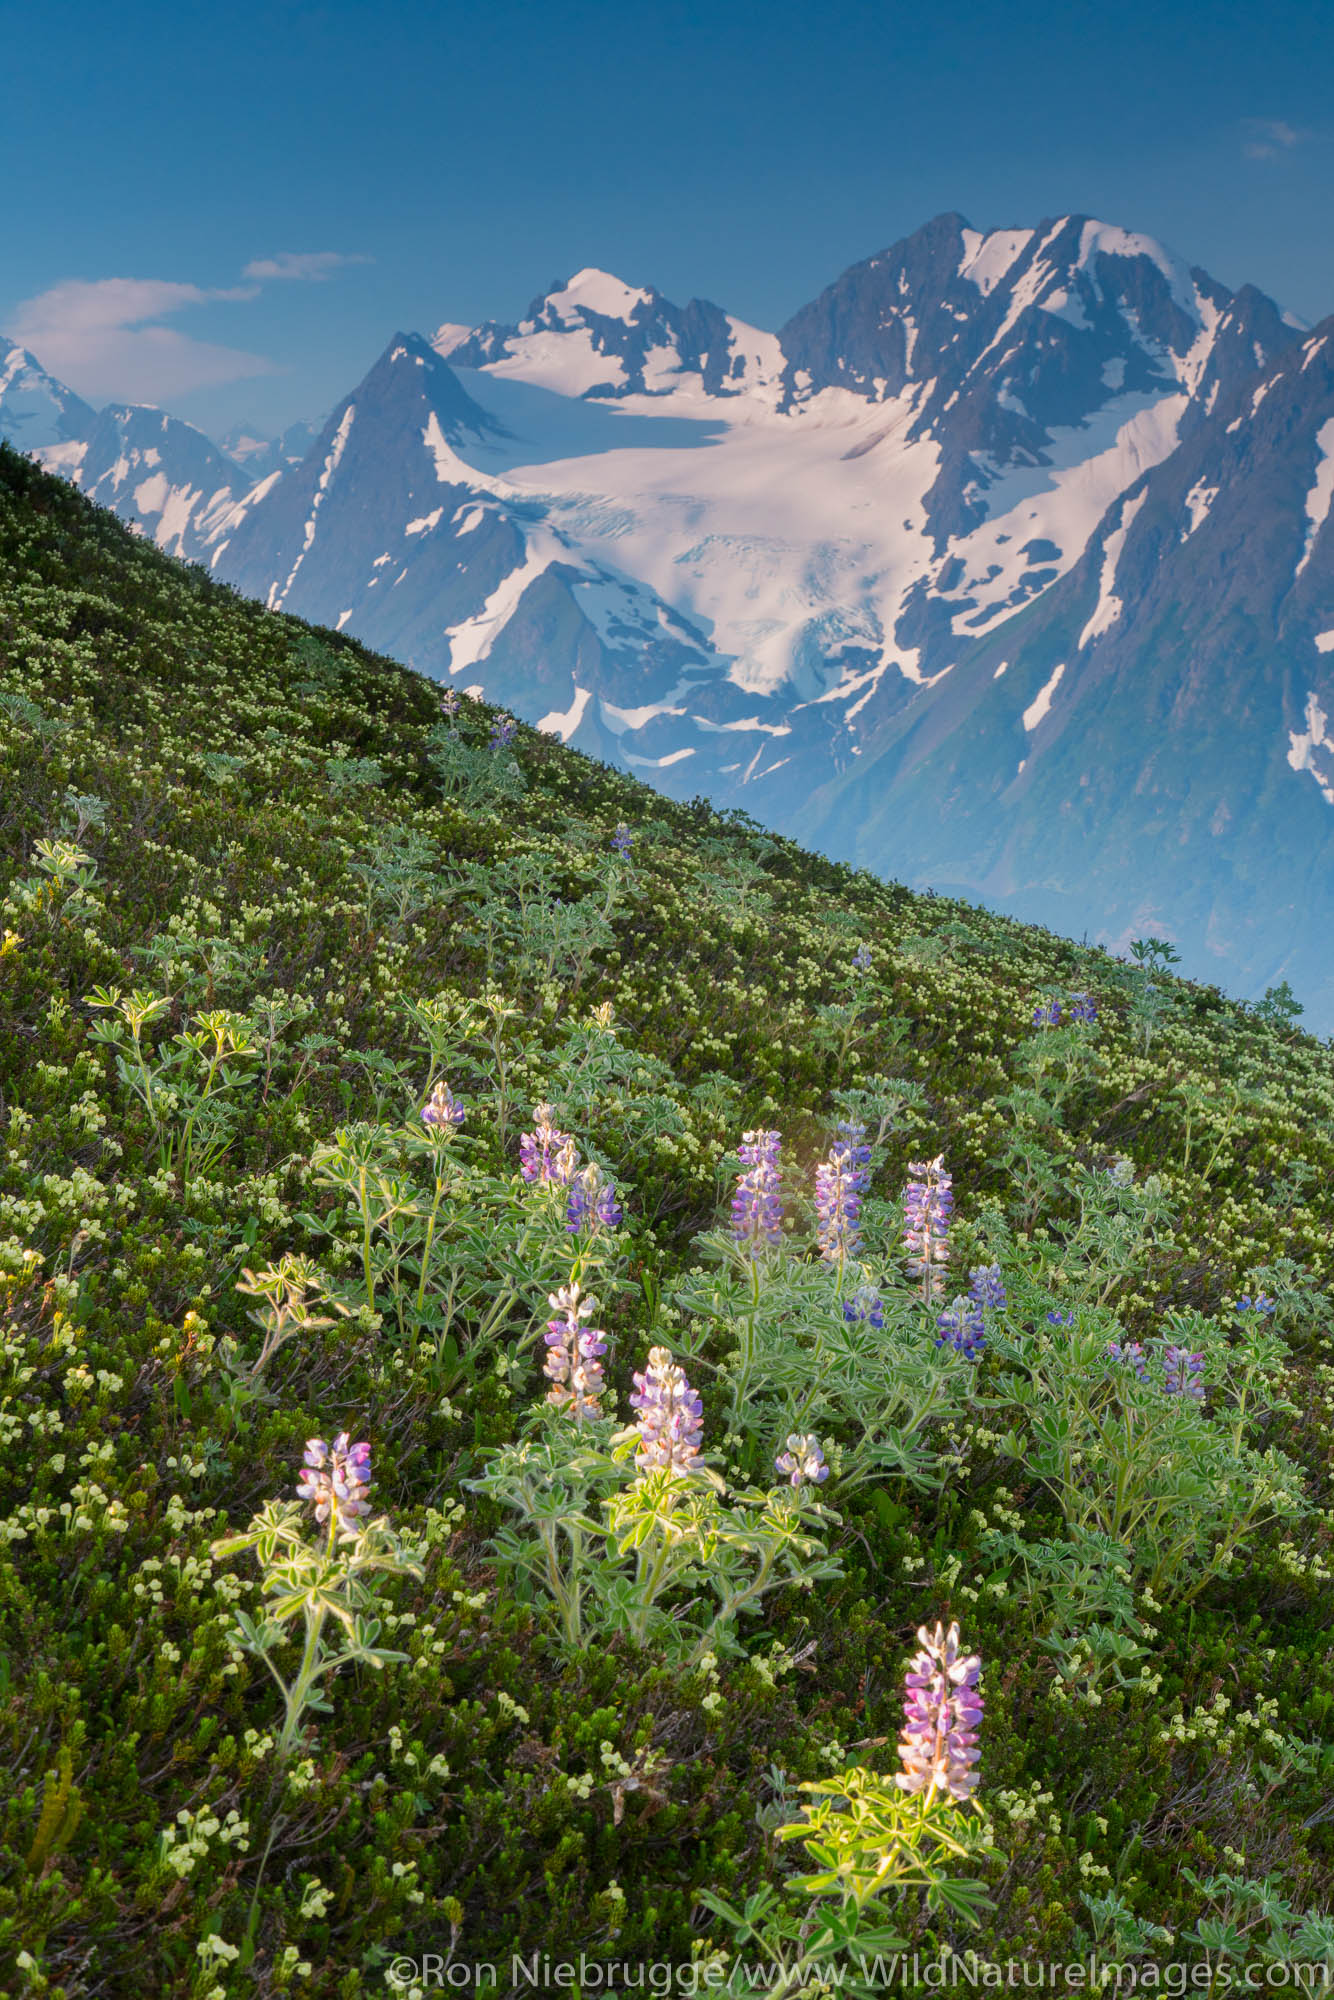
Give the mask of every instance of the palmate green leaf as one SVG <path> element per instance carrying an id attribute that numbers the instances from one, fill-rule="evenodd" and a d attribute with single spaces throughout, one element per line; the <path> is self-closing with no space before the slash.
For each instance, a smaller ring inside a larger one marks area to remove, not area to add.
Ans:
<path id="1" fill-rule="evenodd" d="M 270 1616 L 256 1621 L 238 1607 L 234 1613 L 235 1627 L 247 1649 L 258 1654 L 266 1653 L 285 1636 L 283 1624 Z"/>
<path id="2" fill-rule="evenodd" d="M 778 1891 L 773 1885 L 765 1883 L 747 1898 L 744 1905 L 739 1908 L 714 1891 L 707 1889 L 699 1890 L 698 1901 L 708 1911 L 723 1918 L 735 1931 L 738 1943 L 745 1943 L 760 1933 L 764 1924 L 780 1911 L 781 1899 Z"/>
<path id="3" fill-rule="evenodd" d="M 646 1545 L 661 1529 L 663 1522 L 657 1511 L 647 1510 L 641 1514 L 633 1515 L 627 1520 L 623 1517 L 618 1517 L 612 1530 L 610 1540 L 617 1556 L 624 1556 Z"/>
<path id="4" fill-rule="evenodd" d="M 1199 1946 L 1206 1951 L 1223 1954 L 1231 1958 L 1242 1958 L 1250 1948 L 1249 1934 L 1232 1923 L 1221 1919 L 1201 1917 L 1191 1929 L 1181 1934 L 1182 1942 Z"/>

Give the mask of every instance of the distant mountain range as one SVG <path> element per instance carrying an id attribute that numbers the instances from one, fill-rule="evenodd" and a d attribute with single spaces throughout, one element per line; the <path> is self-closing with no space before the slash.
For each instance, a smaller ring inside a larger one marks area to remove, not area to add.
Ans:
<path id="1" fill-rule="evenodd" d="M 1334 318 L 1308 331 L 1252 286 L 1233 293 L 1150 238 L 1079 216 L 984 234 L 949 214 L 845 274 L 773 335 L 698 300 L 683 306 L 589 269 L 534 301 L 521 323 L 400 334 L 314 437 L 229 435 L 230 456 L 162 412 L 89 409 L 20 350 L 0 348 L 0 430 L 180 553 L 269 604 L 342 629 L 422 670 L 480 688 L 530 721 L 681 796 L 704 793 L 841 857 L 1120 947 L 1147 930 L 1174 940 L 1186 970 L 1250 996 L 1287 977 L 1317 1026 L 1334 1030 L 1334 530 Z"/>

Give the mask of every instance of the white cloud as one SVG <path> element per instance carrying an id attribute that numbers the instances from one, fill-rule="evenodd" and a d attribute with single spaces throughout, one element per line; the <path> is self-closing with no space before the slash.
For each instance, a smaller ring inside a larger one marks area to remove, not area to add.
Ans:
<path id="1" fill-rule="evenodd" d="M 1244 157 L 1259 160 L 1276 158 L 1314 135 L 1296 128 L 1282 119 L 1252 119 L 1242 120 L 1244 130 L 1250 135 L 1243 147 Z"/>
<path id="2" fill-rule="evenodd" d="M 36 355 L 42 366 L 93 401 L 120 399 L 160 404 L 193 390 L 274 372 L 276 365 L 263 356 L 215 343 L 197 340 L 159 322 L 187 307 L 217 301 L 247 300 L 258 295 L 257 285 L 215 289 L 160 279 L 109 278 L 91 281 L 69 279 L 20 304 L 8 321 L 7 332 Z"/>
<path id="3" fill-rule="evenodd" d="M 264 281 L 322 281 L 344 265 L 370 263 L 371 258 L 327 251 L 306 253 L 285 252 L 249 263 L 241 275 L 250 283 L 214 289 L 165 279 L 108 278 L 67 280 L 20 304 L 4 330 L 33 353 L 44 368 L 92 401 L 123 400 L 161 405 L 196 390 L 277 372 L 276 364 L 262 355 L 192 337 L 163 322 L 187 308 L 216 302 L 245 301 L 258 297 Z"/>
<path id="4" fill-rule="evenodd" d="M 374 261 L 368 257 L 326 251 L 304 253 L 282 252 L 273 257 L 253 260 L 244 268 L 243 277 L 256 280 L 324 281 L 340 268 Z"/>

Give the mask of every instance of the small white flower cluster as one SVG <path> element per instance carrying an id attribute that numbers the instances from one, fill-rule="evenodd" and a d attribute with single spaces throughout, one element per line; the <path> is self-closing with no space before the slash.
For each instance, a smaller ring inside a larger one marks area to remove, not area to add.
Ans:
<path id="1" fill-rule="evenodd" d="M 241 1854 L 249 1850 L 249 1825 L 234 1808 L 222 1820 L 206 1808 L 197 1814 L 183 1809 L 177 1813 L 175 1822 L 159 1834 L 158 1860 L 182 1879 L 188 1877 L 200 1862 L 206 1859 L 214 1841 Z"/>

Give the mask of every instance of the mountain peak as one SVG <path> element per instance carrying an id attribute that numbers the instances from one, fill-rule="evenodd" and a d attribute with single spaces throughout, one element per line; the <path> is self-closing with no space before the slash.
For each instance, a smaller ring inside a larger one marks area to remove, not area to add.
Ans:
<path id="1" fill-rule="evenodd" d="M 462 323 L 445 321 L 441 323 L 431 337 L 430 344 L 440 358 L 445 359 L 473 338 L 475 330 L 472 326 Z"/>
<path id="2" fill-rule="evenodd" d="M 65 385 L 51 376 L 28 349 L 0 335 L 0 435 L 9 438 L 24 452 L 71 445 L 84 438 L 95 419 L 94 410 Z M 73 461 L 66 459 L 58 469 L 67 470 Z"/>
<path id="3" fill-rule="evenodd" d="M 333 437 L 349 405 L 357 405 L 364 412 L 373 408 L 379 412 L 381 420 L 408 432 L 434 416 L 444 439 L 451 442 L 466 434 L 477 440 L 505 435 L 502 427 L 468 395 L 455 372 L 426 338 L 414 332 L 397 331 L 358 387 L 329 419 L 321 444 Z"/>
<path id="4" fill-rule="evenodd" d="M 585 267 L 552 291 L 542 303 L 558 317 L 566 319 L 575 315 L 592 314 L 602 318 L 628 322 L 640 308 L 650 306 L 658 296 L 653 290 L 632 287 L 613 274 L 596 267 Z"/>
<path id="5" fill-rule="evenodd" d="M 393 334 L 381 358 L 390 364 L 405 360 L 420 365 L 426 365 L 441 359 L 432 344 L 419 334 L 399 330 Z"/>
<path id="6" fill-rule="evenodd" d="M 612 399 L 633 395 L 668 396 L 685 385 L 708 394 L 736 395 L 777 373 L 779 364 L 773 339 L 743 325 L 706 300 L 693 299 L 682 309 L 652 287 L 635 287 L 599 267 L 584 267 L 534 300 L 519 325 L 490 322 L 463 336 L 453 325 L 440 328 L 434 343 L 436 354 L 448 354 L 455 367 L 491 370 L 573 398 Z"/>
<path id="7" fill-rule="evenodd" d="M 1084 215 L 1068 215 L 1042 227 L 1048 231 L 1041 248 L 1061 246 L 1070 255 L 1062 239 L 1072 238 L 1076 228 L 1079 233 L 1069 260 L 1072 269 L 1091 271 L 1098 257 L 1125 261 L 1143 258 L 1156 267 L 1167 283 L 1174 303 L 1198 324 L 1200 317 L 1195 284 L 1186 261 L 1155 237 Z"/>

